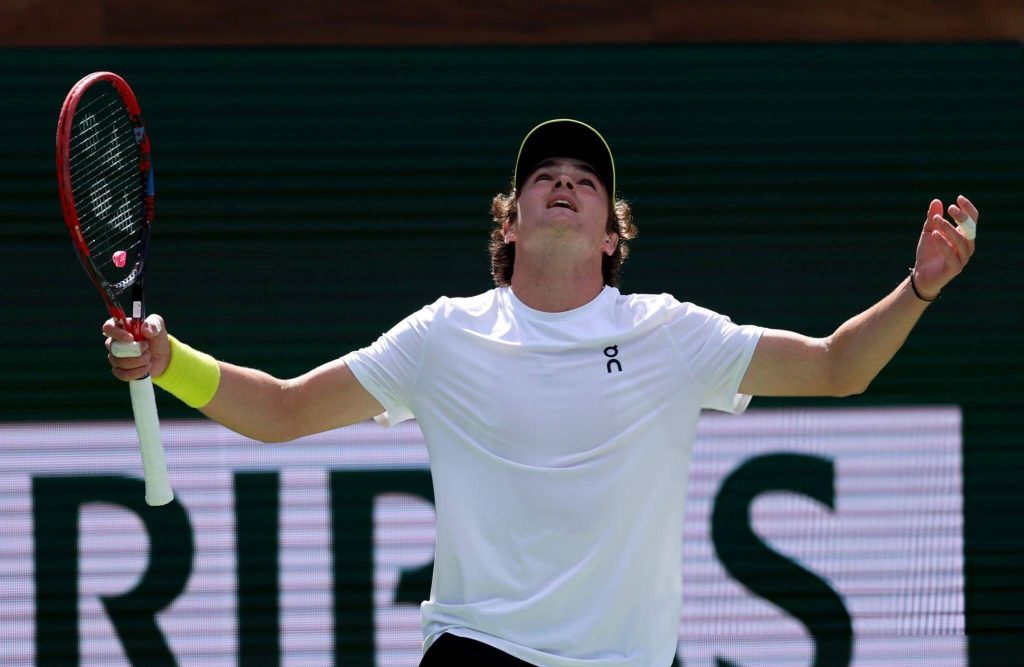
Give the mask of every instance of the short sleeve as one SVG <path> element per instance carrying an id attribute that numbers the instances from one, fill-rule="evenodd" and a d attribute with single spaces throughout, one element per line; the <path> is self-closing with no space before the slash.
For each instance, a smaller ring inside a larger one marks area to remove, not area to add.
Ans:
<path id="1" fill-rule="evenodd" d="M 702 408 L 738 413 L 744 411 L 751 400 L 751 396 L 739 393 L 739 387 L 754 353 L 758 341 L 763 331 L 762 327 L 747 325 L 736 325 L 726 316 L 687 303 L 678 305 L 682 308 L 669 320 L 673 340 L 685 366 L 690 374 L 703 390 Z"/>
<path id="2" fill-rule="evenodd" d="M 424 349 L 429 331 L 443 299 L 425 307 L 405 318 L 367 347 L 346 354 L 342 359 L 365 389 L 385 407 L 386 413 L 375 418 L 378 423 L 388 426 L 413 418 L 410 405 L 413 390 L 424 354 Z"/>

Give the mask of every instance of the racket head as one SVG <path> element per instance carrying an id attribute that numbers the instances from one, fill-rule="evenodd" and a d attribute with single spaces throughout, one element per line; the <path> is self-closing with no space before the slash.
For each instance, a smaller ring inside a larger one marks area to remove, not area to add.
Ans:
<path id="1" fill-rule="evenodd" d="M 144 316 L 143 283 L 154 211 L 154 186 L 150 144 L 137 99 L 125 80 L 112 72 L 95 72 L 79 80 L 66 96 L 58 121 L 56 141 L 56 161 L 59 195 L 65 224 L 71 235 L 73 246 L 85 270 L 105 301 L 110 315 L 122 321 L 139 340 L 141 321 Z M 128 311 L 125 296 L 130 288 L 132 305 Z"/>

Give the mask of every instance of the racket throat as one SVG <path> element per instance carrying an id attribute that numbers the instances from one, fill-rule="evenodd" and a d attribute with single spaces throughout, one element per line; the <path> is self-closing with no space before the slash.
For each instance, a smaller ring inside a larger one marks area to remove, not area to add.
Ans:
<path id="1" fill-rule="evenodd" d="M 132 300 L 131 316 L 124 318 L 124 325 L 126 330 L 130 333 L 136 341 L 140 341 L 144 340 L 142 333 L 142 327 L 145 317 L 143 302 L 139 300 Z"/>

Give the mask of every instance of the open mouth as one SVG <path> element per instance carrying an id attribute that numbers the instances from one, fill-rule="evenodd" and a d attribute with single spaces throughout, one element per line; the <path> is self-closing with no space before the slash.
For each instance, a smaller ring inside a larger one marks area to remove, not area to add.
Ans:
<path id="1" fill-rule="evenodd" d="M 570 200 L 562 198 L 557 198 L 552 200 L 548 204 L 548 208 L 565 208 L 573 211 L 577 210 L 574 204 Z"/>

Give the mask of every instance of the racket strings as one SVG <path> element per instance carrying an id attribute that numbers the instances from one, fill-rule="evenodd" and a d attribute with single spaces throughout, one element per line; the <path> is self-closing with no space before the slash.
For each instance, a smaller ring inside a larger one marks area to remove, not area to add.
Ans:
<path id="1" fill-rule="evenodd" d="M 79 217 L 79 226 L 97 268 L 107 276 L 108 272 L 116 275 L 110 282 L 116 282 L 134 267 L 146 214 L 145 186 L 139 164 L 139 151 L 135 128 L 119 96 L 112 87 L 81 103 L 75 114 L 70 143 L 69 160 L 72 194 Z M 114 252 L 123 252 L 128 255 L 115 265 Z"/>
<path id="2" fill-rule="evenodd" d="M 76 126 L 70 142 L 72 161 L 78 160 L 78 170 L 75 174 L 76 179 L 84 183 L 91 183 L 110 169 L 110 165 L 120 164 L 123 153 L 117 151 L 123 146 L 118 135 L 124 132 L 118 121 L 123 119 L 131 130 L 133 127 L 127 117 L 121 118 L 123 111 L 117 100 L 91 113 L 87 113 L 89 104 L 76 112 Z M 114 141 L 102 142 L 99 135 L 106 124 L 108 138 Z M 102 120 L 96 120 L 99 114 L 103 115 Z M 81 158 L 87 158 L 84 167 Z M 109 115 L 110 121 L 105 120 Z"/>
<path id="3" fill-rule="evenodd" d="M 108 160 L 106 156 L 116 154 L 109 148 L 99 156 L 107 163 L 95 166 L 95 154 L 84 161 L 94 168 L 73 174 L 72 192 L 79 206 L 81 229 L 90 246 L 99 248 L 121 240 L 137 231 L 132 215 L 142 211 L 142 187 L 137 165 L 122 159 Z M 72 169 L 80 165 L 80 161 L 72 161 Z"/>
<path id="4" fill-rule="evenodd" d="M 142 203 L 133 200 L 132 193 L 125 191 L 133 186 L 129 179 L 122 177 L 118 179 L 104 179 L 92 186 L 87 186 L 76 194 L 79 201 L 85 199 L 85 208 L 92 210 L 80 216 L 81 230 L 92 252 L 114 249 L 129 242 L 137 233 L 136 219 L 145 211 Z"/>
<path id="5" fill-rule="evenodd" d="M 105 125 L 108 136 L 115 138 L 122 120 L 131 127 L 119 98 L 111 95 L 96 97 L 83 104 L 76 110 L 74 130 L 70 139 L 72 158 L 89 157 L 91 166 L 79 171 L 78 176 L 85 182 L 93 180 L 106 165 L 118 161 L 114 150 L 119 147 L 120 142 L 101 142 L 100 133 Z M 93 108 L 98 102 L 105 102 L 101 108 Z"/>

